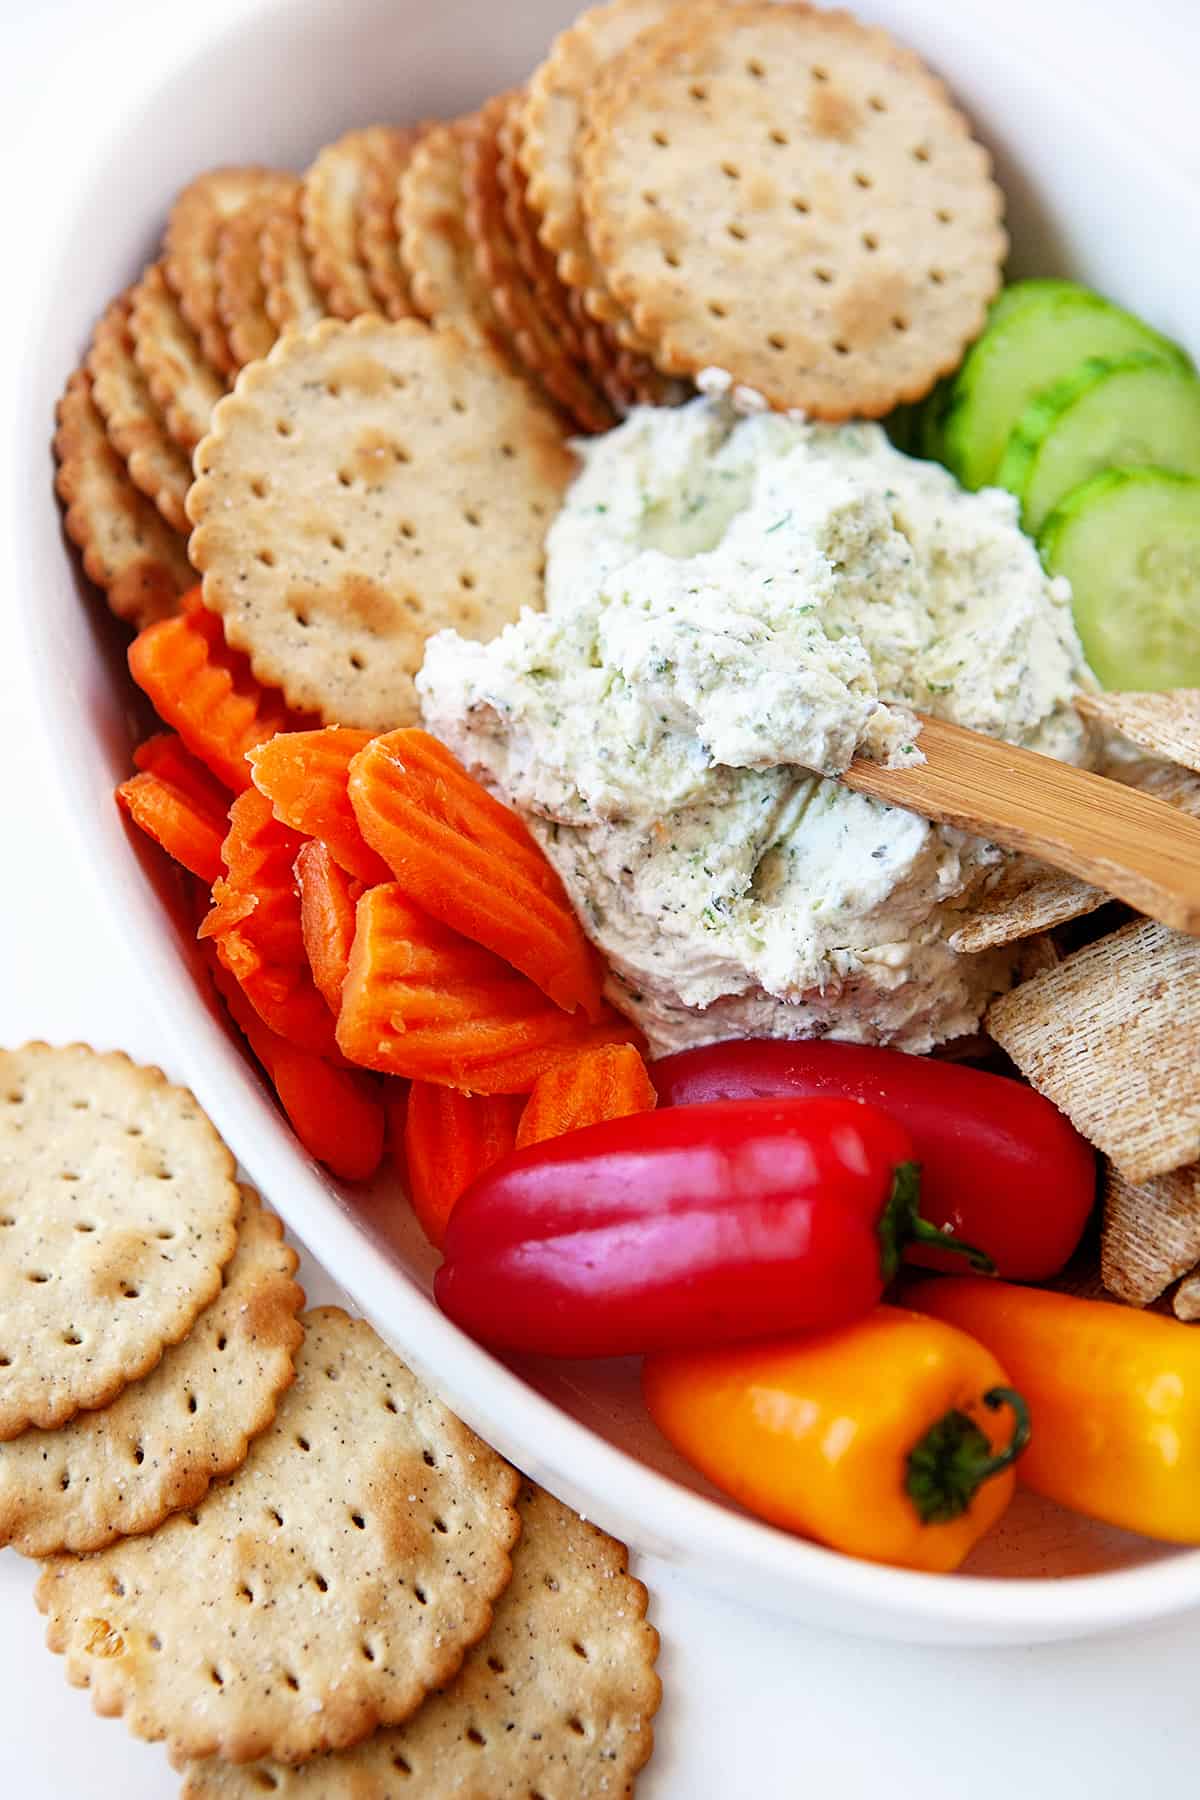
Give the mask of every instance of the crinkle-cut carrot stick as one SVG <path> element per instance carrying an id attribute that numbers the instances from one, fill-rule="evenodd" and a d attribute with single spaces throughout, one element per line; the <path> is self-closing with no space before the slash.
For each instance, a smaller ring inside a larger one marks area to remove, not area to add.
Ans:
<path id="1" fill-rule="evenodd" d="M 300 892 L 302 940 L 315 985 L 335 1016 L 340 1009 L 342 985 L 347 971 L 355 926 L 355 906 L 363 886 L 335 861 L 326 843 L 310 840 L 302 845 L 293 868 Z"/>
<path id="2" fill-rule="evenodd" d="M 409 1197 L 418 1220 L 429 1242 L 440 1249 L 452 1207 L 473 1180 L 514 1147 L 523 1097 L 516 1095 L 467 1095 L 449 1087 L 417 1080 L 410 1086 L 404 1129 L 404 1157 Z"/>
<path id="3" fill-rule="evenodd" d="M 147 739 L 133 751 L 133 761 L 137 770 L 155 775 L 188 796 L 196 805 L 225 819 L 232 798 L 231 791 L 215 778 L 205 765 L 190 753 L 177 733 L 163 731 Z"/>
<path id="4" fill-rule="evenodd" d="M 237 797 L 230 808 L 228 833 L 221 848 L 225 871 L 213 884 L 213 907 L 199 929 L 199 937 L 214 940 L 222 965 L 237 981 L 265 1023 L 286 1040 L 319 1056 L 338 1058 L 332 1015 L 313 980 L 304 945 L 300 897 L 293 869 L 303 841 L 274 818 L 270 802 L 251 787 Z"/>
<path id="5" fill-rule="evenodd" d="M 340 727 L 308 731 L 281 732 L 248 753 L 254 785 L 271 800 L 277 818 L 290 827 L 325 844 L 338 864 L 368 886 L 391 880 L 391 870 L 364 839 L 348 796 L 349 765 L 371 740 L 370 732 Z"/>
<path id="6" fill-rule="evenodd" d="M 493 798 L 440 743 L 423 731 L 407 728 L 374 738 L 351 763 L 349 795 L 364 837 L 386 862 L 405 893 L 442 923 L 489 949 L 528 977 L 566 1011 L 582 1007 L 594 1021 L 603 1017 L 601 962 L 581 929 L 556 874 L 516 813 Z"/>
<path id="7" fill-rule="evenodd" d="M 627 1041 L 637 1034 L 611 1011 L 596 1025 L 556 1007 L 528 980 L 495 955 L 433 919 L 410 901 L 398 883 L 366 889 L 357 904 L 355 933 L 337 1027 L 338 1044 L 350 1062 L 388 1073 L 483 1093 L 521 1093 L 566 1050 L 601 1041 Z"/>
<path id="8" fill-rule="evenodd" d="M 385 1118 L 377 1081 L 373 1077 L 333 1065 L 287 1042 L 265 1024 L 240 987 L 213 955 L 210 964 L 214 982 L 234 1020 L 275 1087 L 285 1113 L 305 1150 L 341 1178 L 354 1181 L 368 1179 L 376 1170 L 383 1154 Z"/>
<path id="9" fill-rule="evenodd" d="M 516 1142 L 519 1149 L 602 1121 L 654 1109 L 658 1099 L 641 1054 L 632 1044 L 611 1044 L 583 1050 L 563 1059 L 539 1077 L 531 1091 L 520 1120 Z"/>
<path id="10" fill-rule="evenodd" d="M 143 629 L 129 646 L 128 659 L 132 677 L 147 694 L 163 722 L 177 731 L 184 743 L 233 793 L 243 791 L 251 780 L 245 752 L 277 732 L 302 729 L 311 722 L 290 712 L 279 690 L 265 688 L 253 677 L 247 657 L 226 645 L 220 618 L 203 607 L 197 588 L 184 595 L 181 613 Z"/>
<path id="11" fill-rule="evenodd" d="M 182 866 L 209 884 L 219 876 L 222 867 L 221 848 L 226 826 L 224 813 L 198 805 L 192 796 L 151 772 L 139 772 L 119 785 L 115 791 L 118 803 L 135 824 Z"/>

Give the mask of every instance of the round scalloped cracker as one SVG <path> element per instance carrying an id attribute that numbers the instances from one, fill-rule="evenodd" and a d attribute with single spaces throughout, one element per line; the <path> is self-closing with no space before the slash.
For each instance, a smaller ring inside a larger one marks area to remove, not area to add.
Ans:
<path id="1" fill-rule="evenodd" d="M 248 201 L 287 184 L 293 179 L 279 171 L 259 166 L 239 166 L 214 169 L 200 176 L 179 194 L 169 213 L 164 242 L 164 273 L 179 302 L 183 318 L 196 334 L 202 353 L 215 371 L 230 377 L 238 367 L 219 314 L 217 258 L 220 227 Z"/>
<path id="2" fill-rule="evenodd" d="M 429 1699 L 408 1725 L 380 1733 L 356 1748 L 293 1768 L 264 1763 L 237 1768 L 214 1761 L 190 1766 L 180 1800 L 247 1800 L 268 1790 L 287 1800 L 377 1800 L 397 1792 L 396 1776 L 428 1800 L 470 1795 L 523 1800 L 530 1794 L 562 1800 L 613 1800 L 632 1793 L 635 1778 L 653 1749 L 652 1721 L 660 1702 L 662 1686 L 654 1669 L 659 1636 L 646 1619 L 647 1595 L 643 1584 L 628 1574 L 625 1548 L 528 1481 L 517 1496 L 523 1531 L 512 1555 L 512 1581 L 496 1605 L 491 1631 L 469 1653 L 453 1683 Z"/>
<path id="3" fill-rule="evenodd" d="M 536 218 L 527 201 L 528 181 L 520 161 L 521 116 L 525 101 L 525 90 L 515 90 L 498 133 L 499 164 L 498 173 L 504 200 L 505 221 L 519 262 L 533 290 L 538 308 L 570 357 L 581 363 L 585 360 L 582 345 L 569 302 L 570 291 L 559 277 L 555 256 L 540 240 Z"/>
<path id="4" fill-rule="evenodd" d="M 452 329 L 471 342 L 485 345 L 510 364 L 513 358 L 512 346 L 478 266 L 466 216 L 465 159 L 467 138 L 473 124 L 473 116 L 432 127 L 416 146 L 400 179 L 396 215 L 401 258 L 408 274 L 412 301 L 419 314 L 440 329 Z"/>
<path id="5" fill-rule="evenodd" d="M 134 358 L 130 323 L 131 297 L 126 293 L 113 302 L 97 326 L 87 363 L 92 380 L 92 397 L 105 422 L 111 444 L 124 462 L 135 485 L 153 501 L 172 529 L 186 536 L 189 526 L 184 503 L 192 478 L 190 459 L 168 432 L 165 421 Z"/>
<path id="6" fill-rule="evenodd" d="M 401 259 L 396 217 L 400 178 L 427 125 L 390 129 L 374 141 L 363 172 L 357 217 L 358 251 L 374 296 L 387 317 L 394 320 L 414 316 L 416 310 L 411 297 L 407 273 Z"/>
<path id="7" fill-rule="evenodd" d="M 161 262 L 148 267 L 139 283 L 131 290 L 131 325 L 135 359 L 175 441 L 189 454 L 207 431 L 214 406 L 226 391 L 226 384 L 205 358 L 201 346 L 184 318 L 177 300 L 167 283 Z"/>
<path id="8" fill-rule="evenodd" d="M 179 596 L 194 584 L 195 576 L 188 561 L 186 541 L 170 527 L 152 502 L 135 486 L 124 463 L 112 446 L 102 417 L 92 398 L 92 379 L 85 369 L 71 375 L 58 407 L 54 447 L 59 466 L 55 486 L 66 510 L 64 522 L 68 537 L 80 549 L 86 575 L 105 592 L 111 611 L 139 629 L 177 612 Z"/>
<path id="9" fill-rule="evenodd" d="M 136 1065 L 121 1053 L 102 1055 L 81 1044 L 59 1048 L 35 1042 L 0 1054 L 0 1442 L 34 1425 L 46 1429 L 61 1425 L 81 1410 L 103 1406 L 158 1364 L 165 1348 L 178 1342 L 220 1290 L 222 1270 L 234 1253 L 240 1200 L 232 1157 L 189 1091 L 170 1085 L 160 1070 Z"/>
<path id="10" fill-rule="evenodd" d="M 273 1425 L 255 1441 L 241 1470 L 216 1484 L 196 1510 L 176 1514 L 151 1535 L 129 1539 L 87 1558 L 57 1557 L 50 1561 L 36 1591 L 51 1649 L 66 1655 L 68 1679 L 90 1688 L 97 1713 L 123 1716 L 135 1736 L 167 1740 L 173 1758 L 220 1756 L 236 1763 L 263 1756 L 291 1764 L 360 1742 L 379 1726 L 401 1724 L 415 1712 L 428 1692 L 450 1680 L 491 1623 L 493 1603 L 511 1579 L 510 1551 L 519 1533 L 517 1474 L 424 1388 L 367 1324 L 331 1307 L 308 1313 L 293 1384 L 282 1398 Z"/>
<path id="11" fill-rule="evenodd" d="M 328 315 L 325 301 L 314 280 L 304 245 L 300 209 L 299 186 L 293 195 L 279 199 L 270 210 L 263 225 L 260 249 L 261 261 L 260 269 L 267 314 L 280 333 L 291 328 L 306 331 Z"/>
<path id="12" fill-rule="evenodd" d="M 236 1248 L 218 1296 L 150 1374 L 128 1386 L 102 1410 L 82 1413 L 55 1431 L 26 1432 L 0 1447 L 0 1541 L 29 1556 L 95 1551 L 121 1537 L 153 1530 L 173 1511 L 196 1505 L 215 1479 L 241 1466 L 251 1441 L 272 1422 L 280 1395 L 293 1379 L 293 1357 L 304 1336 L 297 1318 L 305 1296 L 293 1278 L 299 1258 L 282 1240 L 281 1222 L 262 1208 L 255 1191 L 243 1186 Z"/>
<path id="13" fill-rule="evenodd" d="M 285 335 L 267 359 L 244 372 L 196 455 L 198 478 L 189 495 L 192 560 L 204 577 L 204 603 L 223 616 L 227 640 L 249 654 L 258 680 L 281 687 L 296 710 L 316 712 L 324 723 L 385 730 L 419 718 L 413 682 L 428 635 L 447 626 L 476 639 L 488 639 L 526 607 L 542 605 L 543 541 L 575 467 L 560 422 L 487 349 L 413 321 L 387 322 L 369 315 L 349 324 L 328 320 L 306 335 Z"/>
<path id="14" fill-rule="evenodd" d="M 780 407 L 797 407 L 825 420 L 877 415 L 926 393 L 982 326 L 1007 244 L 989 158 L 938 82 L 913 53 L 845 15 L 784 3 L 695 10 L 648 32 L 628 58 L 623 78 L 593 108 L 580 152 L 590 241 L 610 285 L 664 369 L 685 375 L 718 365 Z"/>
<path id="15" fill-rule="evenodd" d="M 1180 689 L 1151 692 L 1120 691 L 1078 695 L 1075 702 L 1077 710 L 1087 719 L 1119 733 L 1152 754 L 1195 771 L 1200 771 L 1200 689 Z"/>
<path id="16" fill-rule="evenodd" d="M 615 422 L 613 413 L 565 350 L 550 321 L 542 313 L 518 257 L 505 217 L 505 196 L 501 183 L 499 134 L 514 96 L 501 94 L 487 103 L 478 114 L 467 137 L 464 165 L 468 228 L 474 241 L 477 266 L 519 357 L 548 394 L 585 432 L 598 433 L 610 429 Z"/>
<path id="17" fill-rule="evenodd" d="M 679 11 L 678 0 L 611 0 L 586 12 L 554 41 L 547 58 L 531 77 L 521 119 L 520 158 L 528 179 L 528 202 L 539 219 L 541 241 L 557 255 L 559 278 L 582 294 L 588 314 L 615 329 L 621 347 L 640 353 L 648 348 L 609 289 L 588 238 L 581 194 L 580 148 L 589 105 L 607 70 L 648 30 Z"/>
<path id="18" fill-rule="evenodd" d="M 1135 920 L 992 1002 L 985 1027 L 1031 1083 L 1065 1113 L 1078 1130 L 1109 1157 L 1128 1181 L 1137 1184 L 1200 1160 L 1200 1069 L 1195 1050 L 1200 1037 L 1200 941 L 1149 920 Z"/>
<path id="19" fill-rule="evenodd" d="M 300 206 L 303 233 L 314 280 L 324 294 L 331 315 L 347 320 L 380 310 L 380 303 L 372 287 L 369 270 L 359 251 L 359 222 L 368 169 L 394 147 L 393 128 L 379 125 L 351 130 L 319 152 L 304 177 Z"/>
<path id="20" fill-rule="evenodd" d="M 237 369 L 266 355 L 280 334 L 267 308 L 267 296 L 262 274 L 262 235 L 267 221 L 281 202 L 294 201 L 299 193 L 299 179 L 287 176 L 280 187 L 254 196 L 219 227 L 216 252 L 217 308 Z"/>

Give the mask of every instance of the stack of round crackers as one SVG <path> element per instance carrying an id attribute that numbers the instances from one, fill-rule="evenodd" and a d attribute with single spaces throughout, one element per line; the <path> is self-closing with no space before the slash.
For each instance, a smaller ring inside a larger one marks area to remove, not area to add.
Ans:
<path id="1" fill-rule="evenodd" d="M 328 1307 L 302 1317 L 295 1256 L 191 1096 L 121 1056 L 35 1044 L 0 1056 L 0 1542 L 46 1560 L 36 1596 L 72 1684 L 89 1687 L 98 1713 L 123 1716 L 135 1735 L 165 1742 L 192 1799 L 280 1790 L 323 1798 L 386 1792 L 401 1773 L 424 1795 L 476 1792 L 580 1796 L 627 1793 L 649 1753 L 660 1692 L 644 1588 L 627 1573 L 624 1549 L 520 1477 L 419 1383 L 365 1322 Z"/>

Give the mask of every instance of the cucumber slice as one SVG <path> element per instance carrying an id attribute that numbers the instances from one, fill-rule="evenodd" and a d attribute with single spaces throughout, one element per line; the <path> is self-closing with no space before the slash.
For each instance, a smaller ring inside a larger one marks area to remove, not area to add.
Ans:
<path id="1" fill-rule="evenodd" d="M 1200 479 L 1169 471 L 1143 468 L 1105 470 L 1069 494 L 1047 519 L 1038 543 L 1047 569 L 1071 582 L 1075 622 L 1088 660 L 1104 688 L 1146 690 L 1200 686 Z"/>
<path id="2" fill-rule="evenodd" d="M 1023 413 L 1011 436 L 994 479 L 1021 501 L 1024 528 L 1035 537 L 1051 511 L 1070 492 L 1104 468 L 1149 466 L 1200 475 L 1200 381 L 1177 363 L 1151 351 L 1137 351 L 1121 359 L 1088 358 L 1071 373 L 1042 392 Z"/>
<path id="3" fill-rule="evenodd" d="M 993 309 L 992 321 L 968 353 L 956 377 L 944 429 L 946 463 L 965 486 L 974 490 L 993 480 L 1011 432 L 1030 402 L 1044 389 L 1089 356 L 1117 358 L 1136 350 L 1153 350 L 1187 368 L 1192 366 L 1182 349 L 1127 312 L 1086 289 L 1064 282 L 1021 283 L 1006 292 L 1014 297 Z"/>

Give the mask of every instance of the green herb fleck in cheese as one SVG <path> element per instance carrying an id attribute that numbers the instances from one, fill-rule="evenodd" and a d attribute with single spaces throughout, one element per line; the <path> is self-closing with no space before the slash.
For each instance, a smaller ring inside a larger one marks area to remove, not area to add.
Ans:
<path id="1" fill-rule="evenodd" d="M 702 398 L 680 409 L 639 409 L 618 429 L 584 446 L 584 466 L 548 536 L 547 613 L 528 613 L 485 646 L 442 632 L 430 642 L 418 684 L 426 723 L 528 818 L 614 971 L 614 998 L 643 1023 L 656 1050 L 728 1035 L 831 1035 L 921 1049 L 973 1026 L 987 997 L 1007 980 L 1004 956 L 958 957 L 944 943 L 943 913 L 998 857 L 989 846 L 847 790 L 834 779 L 860 747 L 897 761 L 921 755 L 912 709 L 927 711 L 1066 759 L 1082 760 L 1085 742 L 1070 699 L 1087 675 L 1062 584 L 1048 582 L 1005 494 L 965 494 L 943 469 L 900 456 L 875 425 L 817 427 L 777 413 L 739 419 L 723 400 Z"/>

